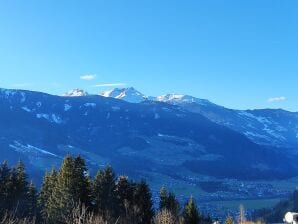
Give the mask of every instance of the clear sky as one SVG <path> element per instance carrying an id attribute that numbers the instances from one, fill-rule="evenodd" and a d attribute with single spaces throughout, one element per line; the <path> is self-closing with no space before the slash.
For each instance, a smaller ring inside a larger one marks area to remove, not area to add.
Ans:
<path id="1" fill-rule="evenodd" d="M 298 0 L 252 0 L 246 1 L 232 0 L 118 0 L 94 1 L 58 0 L 44 1 L 2 0 L 0 4 L 0 86 L 4 88 L 15 88 L 35 90 L 56 94 L 61 94 L 73 88 L 82 88 L 92 93 L 96 93 L 109 88 L 101 85 L 110 84 L 132 86 L 147 95 L 159 95 L 167 93 L 182 93 L 208 99 L 216 103 L 227 107 L 244 109 L 253 108 L 282 108 L 298 112 Z"/>

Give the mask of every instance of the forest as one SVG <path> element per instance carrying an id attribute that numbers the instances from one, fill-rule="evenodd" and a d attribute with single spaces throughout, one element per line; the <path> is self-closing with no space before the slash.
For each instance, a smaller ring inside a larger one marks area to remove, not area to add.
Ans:
<path id="1" fill-rule="evenodd" d="M 11 168 L 7 162 L 3 162 L 0 167 L 0 224 L 27 224 L 31 223 L 36 224 L 120 224 L 185 224 L 212 223 L 212 219 L 201 214 L 196 203 L 195 199 L 190 196 L 189 200 L 181 207 L 174 193 L 170 192 L 163 186 L 160 191 L 158 206 L 155 206 L 153 201 L 149 186 L 144 179 L 138 182 L 131 180 L 126 176 L 117 176 L 110 165 L 105 168 L 98 171 L 94 177 L 90 176 L 84 159 L 80 156 L 74 157 L 69 155 L 64 158 L 60 169 L 53 169 L 44 175 L 40 189 L 37 189 L 26 173 L 24 164 L 20 161 Z"/>

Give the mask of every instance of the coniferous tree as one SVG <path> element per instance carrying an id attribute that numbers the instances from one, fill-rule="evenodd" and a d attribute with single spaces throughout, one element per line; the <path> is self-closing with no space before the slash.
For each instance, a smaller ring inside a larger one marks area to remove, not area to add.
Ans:
<path id="1" fill-rule="evenodd" d="M 75 203 L 74 200 L 73 194 L 75 185 L 73 171 L 74 166 L 73 165 L 73 158 L 70 156 L 66 156 L 63 161 L 61 168 L 58 173 L 57 178 L 57 182 L 54 188 L 52 200 L 54 209 L 58 211 L 56 219 L 57 219 L 57 223 L 62 220 L 66 218 L 69 215 L 73 208 Z"/>
<path id="2" fill-rule="evenodd" d="M 12 208 L 15 209 L 15 214 L 17 217 L 21 217 L 25 215 L 26 215 L 26 209 L 28 201 L 27 200 L 27 196 L 29 184 L 27 181 L 27 175 L 25 172 L 25 168 L 24 164 L 20 161 L 19 161 L 16 166 L 12 169 L 11 174 L 11 183 L 12 194 L 9 200 L 10 200 Z"/>
<path id="3" fill-rule="evenodd" d="M 10 203 L 9 201 L 11 197 L 12 192 L 11 177 L 11 171 L 6 161 L 2 163 L 0 167 L 0 217 L 4 215 L 5 210 L 9 209 L 8 204 Z"/>
<path id="4" fill-rule="evenodd" d="M 27 212 L 27 217 L 28 217 L 32 218 L 37 216 L 37 191 L 32 181 L 29 185 L 27 195 L 27 206 L 26 208 Z"/>
<path id="5" fill-rule="evenodd" d="M 161 211 L 167 207 L 168 195 L 167 189 L 164 187 L 162 187 L 160 191 L 160 196 L 159 194 L 160 198 L 159 209 Z"/>
<path id="6" fill-rule="evenodd" d="M 93 195 L 95 204 L 95 208 L 99 213 L 105 217 L 116 215 L 115 214 L 118 209 L 117 206 L 117 200 L 115 192 L 116 186 L 116 178 L 114 173 L 111 167 L 109 165 L 106 169 L 98 171 L 98 172 L 95 177 L 93 185 Z"/>
<path id="7" fill-rule="evenodd" d="M 188 201 L 186 205 L 185 206 L 183 214 L 185 224 L 198 224 L 200 221 L 200 217 L 197 206 L 192 196 Z"/>
<path id="8" fill-rule="evenodd" d="M 117 181 L 116 183 L 116 187 L 115 191 L 118 205 L 119 212 L 119 216 L 124 217 L 126 217 L 130 215 L 131 214 L 129 214 L 132 208 L 133 203 L 134 187 L 132 183 L 130 181 L 129 183 L 128 177 L 124 176 L 120 176 Z"/>
<path id="9" fill-rule="evenodd" d="M 53 196 L 53 192 L 56 186 L 57 182 L 57 172 L 54 168 L 50 173 L 47 172 L 44 177 L 40 193 L 39 192 L 38 203 L 39 209 L 41 212 L 41 217 L 48 223 L 50 223 L 51 217 L 55 213 L 55 202 Z"/>
<path id="10" fill-rule="evenodd" d="M 50 176 L 51 174 L 47 171 L 44 176 L 43 179 L 42 184 L 38 197 L 38 206 L 43 214 L 44 213 L 45 213 L 46 202 L 49 201 L 50 196 L 52 192 L 50 191 L 54 188 L 50 186 Z M 51 172 L 52 172 L 55 170 L 53 169 Z"/>
<path id="11" fill-rule="evenodd" d="M 141 182 L 137 184 L 134 197 L 134 201 L 135 205 L 137 208 L 136 218 L 137 218 L 139 224 L 148 224 L 150 223 L 154 216 L 154 211 L 153 207 L 152 196 L 149 187 L 145 181 L 146 180 L 142 180 Z"/>
<path id="12" fill-rule="evenodd" d="M 44 180 L 43 187 L 40 197 L 40 202 L 45 201 L 44 207 L 42 213 L 43 216 L 47 223 L 53 224 L 56 223 L 64 223 L 64 221 L 68 216 L 72 210 L 74 206 L 74 202 L 72 193 L 74 192 L 73 169 L 73 158 L 70 156 L 66 156 L 63 161 L 60 170 L 56 175 L 53 170 L 52 175 L 46 176 Z"/>
<path id="13" fill-rule="evenodd" d="M 173 216 L 177 217 L 179 213 L 180 207 L 180 205 L 177 199 L 176 198 L 175 194 L 171 192 L 169 194 L 165 187 L 162 187 L 160 191 L 160 202 L 159 207 L 160 211 L 164 210 L 164 209 L 172 213 Z"/>
<path id="14" fill-rule="evenodd" d="M 170 212 L 172 212 L 173 215 L 177 217 L 179 215 L 180 207 L 179 201 L 177 200 L 175 194 L 171 192 L 170 192 L 168 196 L 167 205 L 166 209 L 167 208 Z"/>
<path id="15" fill-rule="evenodd" d="M 54 223 L 62 220 L 68 217 L 72 210 L 79 204 L 86 206 L 91 206 L 91 183 L 90 179 L 87 175 L 87 169 L 84 160 L 79 156 L 75 159 L 70 156 L 66 156 L 58 173 L 54 169 L 50 174 L 46 174 L 41 191 L 39 198 L 39 203 L 42 208 L 42 215 L 48 223 Z"/>
<path id="16" fill-rule="evenodd" d="M 86 166 L 85 161 L 82 157 L 79 156 L 74 159 L 74 168 L 73 172 L 74 180 L 74 190 L 73 194 L 74 200 L 77 204 L 79 202 L 81 203 L 88 207 L 89 206 L 91 206 L 91 196 L 92 192 L 91 185 L 91 181 L 88 175 L 87 176 L 87 171 L 88 171 Z"/>
<path id="17" fill-rule="evenodd" d="M 45 174 L 40 192 L 38 195 L 38 205 L 37 202 L 37 192 L 35 187 L 32 182 L 28 183 L 24 165 L 20 161 L 12 170 L 8 167 L 7 163 L 3 163 L 0 167 L 0 214 L 6 210 L 9 212 L 16 212 L 16 218 L 22 217 L 31 218 L 37 215 L 37 223 L 56 224 L 65 224 L 71 222 L 74 218 L 81 222 L 79 214 L 91 215 L 93 217 L 95 211 L 102 215 L 107 223 L 115 223 L 115 221 L 122 224 L 149 224 L 153 222 L 165 223 L 177 223 L 182 218 L 178 216 L 179 210 L 179 204 L 174 194 L 162 188 L 160 192 L 160 214 L 153 219 L 154 213 L 151 193 L 148 184 L 143 180 L 138 183 L 130 181 L 124 176 L 120 176 L 117 180 L 111 166 L 98 172 L 91 187 L 90 177 L 87 174 L 87 169 L 84 160 L 80 157 L 74 158 L 66 156 L 58 173 L 54 169 L 49 173 Z M 186 224 L 210 223 L 212 219 L 206 219 L 202 216 L 200 216 L 196 205 L 192 197 L 185 206 L 183 216 Z M 91 211 L 88 205 L 92 206 L 95 210 Z"/>

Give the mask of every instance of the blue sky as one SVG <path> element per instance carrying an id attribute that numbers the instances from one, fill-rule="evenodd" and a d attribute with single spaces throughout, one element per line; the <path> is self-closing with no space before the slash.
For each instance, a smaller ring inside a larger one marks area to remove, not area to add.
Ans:
<path id="1" fill-rule="evenodd" d="M 252 0 L 248 1 L 212 0 L 208 1 L 192 0 L 180 1 L 168 0 L 68 1 L 5 1 L 0 2 L 0 86 L 4 88 L 15 88 L 36 90 L 57 94 L 61 94 L 72 88 L 83 88 L 93 94 L 112 87 L 103 87 L 102 84 L 115 84 L 133 86 L 147 95 L 159 95 L 172 92 L 189 94 L 201 98 L 206 98 L 216 103 L 232 108 L 282 108 L 293 111 L 298 111 L 298 96 L 297 92 L 298 74 L 298 2 L 294 0 Z M 84 80 L 79 77 L 88 75 L 97 75 L 91 80 Z"/>

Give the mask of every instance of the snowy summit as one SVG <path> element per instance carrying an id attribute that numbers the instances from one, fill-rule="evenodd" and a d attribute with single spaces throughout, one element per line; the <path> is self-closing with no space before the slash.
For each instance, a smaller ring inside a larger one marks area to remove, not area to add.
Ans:
<path id="1" fill-rule="evenodd" d="M 143 94 L 138 91 L 132 87 L 128 88 L 116 88 L 112 90 L 102 92 L 100 95 L 106 97 L 110 97 L 123 100 L 132 103 L 139 103 L 145 100 L 147 100 L 147 97 Z"/>
<path id="2" fill-rule="evenodd" d="M 196 103 L 200 105 L 206 105 L 210 104 L 210 101 L 202 99 L 197 98 L 192 96 L 180 94 L 165 94 L 167 95 L 163 95 L 156 97 L 156 101 L 170 103 L 175 105 L 178 104 L 185 104 Z"/>
<path id="3" fill-rule="evenodd" d="M 64 94 L 63 96 L 72 97 L 87 96 L 88 94 L 87 92 L 81 89 L 74 89 L 72 90 L 71 90 Z"/>

